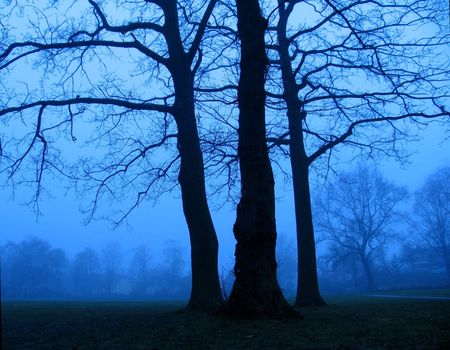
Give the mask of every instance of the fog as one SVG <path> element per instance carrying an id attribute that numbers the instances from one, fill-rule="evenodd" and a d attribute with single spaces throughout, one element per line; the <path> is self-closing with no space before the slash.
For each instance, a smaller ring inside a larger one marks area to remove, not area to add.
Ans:
<path id="1" fill-rule="evenodd" d="M 1 261 L 2 265 L 2 299 L 12 300 L 188 300 L 191 282 L 189 241 L 177 195 L 168 195 L 135 210 L 128 223 L 113 230 L 107 220 L 83 224 L 83 214 L 79 212 L 77 200 L 63 195 L 44 200 L 39 217 L 29 206 L 19 205 L 18 192 L 16 198 L 2 203 Z M 449 278 L 446 264 L 440 245 L 425 239 L 426 227 L 419 226 L 420 216 L 417 210 L 418 190 L 430 182 L 431 174 L 448 164 L 445 142 L 432 142 L 440 132 L 435 130 L 426 143 L 417 143 L 421 151 L 410 158 L 411 164 L 403 167 L 392 161 L 359 163 L 359 167 L 370 163 L 368 170 L 378 172 L 385 180 L 407 192 L 407 196 L 398 202 L 399 215 L 386 228 L 392 232 L 370 261 L 374 284 L 368 287 L 367 276 L 359 256 L 330 240 L 326 230 L 321 230 L 324 204 L 319 200 L 326 187 L 339 179 L 346 171 L 335 168 L 336 174 L 330 174 L 325 178 L 316 176 L 313 205 L 317 235 L 319 284 L 324 295 L 348 293 L 372 293 L 384 290 L 418 288 L 437 288 L 449 286 Z M 293 205 L 287 185 L 278 180 L 277 219 L 279 234 L 277 243 L 278 279 L 284 294 L 290 299 L 295 295 L 297 279 L 297 259 Z M 234 242 L 232 232 L 234 209 L 230 204 L 214 209 L 213 216 L 218 229 L 220 252 L 219 271 L 224 297 L 228 296 L 233 283 L 233 262 Z M 449 186 L 447 173 L 446 183 L 438 183 L 436 188 L 442 191 Z M 357 169 L 358 164 L 349 162 L 347 171 Z"/>

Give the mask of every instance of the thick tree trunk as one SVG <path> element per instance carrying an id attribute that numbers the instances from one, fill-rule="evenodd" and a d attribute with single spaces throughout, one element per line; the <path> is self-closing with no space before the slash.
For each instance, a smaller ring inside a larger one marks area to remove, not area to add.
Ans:
<path id="1" fill-rule="evenodd" d="M 290 138 L 290 158 L 293 181 L 297 239 L 298 265 L 298 280 L 295 306 L 313 306 L 326 305 L 320 294 L 317 272 L 315 244 L 311 205 L 309 179 L 309 162 L 304 145 L 302 123 L 303 116 L 302 107 L 297 95 L 298 89 L 293 70 L 289 52 L 289 43 L 286 35 L 287 15 L 284 9 L 284 5 L 279 0 L 280 12 L 280 18 L 277 29 L 282 76 L 284 91 L 284 98 L 286 103 Z"/>
<path id="2" fill-rule="evenodd" d="M 241 43 L 241 69 L 238 92 L 239 113 L 239 141 L 238 148 L 242 190 L 242 196 L 237 209 L 237 218 L 233 229 L 236 238 L 235 265 L 234 271 L 236 279 L 228 301 L 228 309 L 231 313 L 247 317 L 259 316 L 280 317 L 294 315 L 294 312 L 284 298 L 277 282 L 275 252 L 276 236 L 274 186 L 274 181 L 265 138 L 265 92 L 264 88 L 266 64 L 264 37 L 267 22 L 261 15 L 258 0 L 237 0 L 238 27 Z"/>
<path id="3" fill-rule="evenodd" d="M 189 231 L 191 248 L 192 288 L 188 308 L 203 310 L 215 310 L 225 303 L 221 291 L 218 273 L 218 241 L 207 202 L 203 157 L 196 122 L 194 92 L 194 78 L 190 67 L 191 63 L 184 51 L 178 25 L 177 2 L 173 1 L 167 5 L 166 14 L 166 36 L 170 57 L 172 63 L 169 67 L 173 79 L 175 91 L 174 116 L 178 130 L 178 146 L 180 157 L 179 183 L 181 188 L 183 209 Z"/>

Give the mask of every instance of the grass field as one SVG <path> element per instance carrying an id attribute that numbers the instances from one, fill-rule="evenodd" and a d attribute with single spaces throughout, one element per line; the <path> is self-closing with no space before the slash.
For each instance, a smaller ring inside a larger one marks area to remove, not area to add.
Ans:
<path id="1" fill-rule="evenodd" d="M 283 321 L 273 320 L 235 320 L 221 316 L 179 311 L 183 304 L 171 303 L 129 302 L 47 302 L 43 303 L 25 302 L 12 302 L 2 303 L 2 349 L 67 349 L 71 350 L 88 349 L 450 349 L 450 301 L 372 298 L 363 296 L 328 297 L 329 306 L 319 308 L 308 308 L 301 311 L 304 319 Z"/>

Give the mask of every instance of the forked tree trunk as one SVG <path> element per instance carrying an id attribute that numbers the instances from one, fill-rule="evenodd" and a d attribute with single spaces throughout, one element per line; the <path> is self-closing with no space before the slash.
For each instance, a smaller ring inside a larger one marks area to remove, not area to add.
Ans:
<path id="1" fill-rule="evenodd" d="M 178 130 L 178 146 L 180 158 L 180 170 L 178 179 L 181 186 L 183 210 L 190 234 L 191 256 L 192 288 L 188 308 L 203 310 L 214 310 L 219 308 L 224 302 L 220 286 L 218 271 L 218 241 L 207 202 L 205 183 L 204 164 L 197 127 L 195 112 L 194 87 L 194 77 L 190 66 L 192 62 L 188 58 L 184 50 L 178 26 L 177 2 L 173 1 L 167 6 L 166 21 L 166 35 L 170 57 L 172 63 L 169 67 L 173 80 L 175 90 L 174 115 Z"/>
<path id="2" fill-rule="evenodd" d="M 265 92 L 264 88 L 266 64 L 264 37 L 267 22 L 261 15 L 258 0 L 236 0 L 238 17 L 238 29 L 241 42 L 240 80 L 238 89 L 239 117 L 239 135 L 238 152 L 240 164 L 241 186 L 241 199 L 237 208 L 237 218 L 233 229 L 236 240 L 235 263 L 234 273 L 236 278 L 228 302 L 228 309 L 231 313 L 248 317 L 258 316 L 281 317 L 293 315 L 294 311 L 284 299 L 277 281 L 275 251 L 276 239 L 274 181 L 265 138 Z"/>
<path id="3" fill-rule="evenodd" d="M 280 59 L 284 92 L 284 97 L 287 107 L 287 112 L 290 140 L 289 146 L 290 152 L 290 159 L 293 181 L 297 239 L 298 265 L 298 279 L 295 306 L 315 306 L 326 305 L 320 294 L 317 272 L 315 244 L 311 205 L 309 179 L 309 162 L 304 145 L 302 123 L 303 118 L 302 107 L 297 95 L 298 89 L 293 70 L 289 52 L 289 44 L 286 34 L 286 28 L 288 16 L 284 9 L 284 5 L 279 1 L 280 18 L 277 29 Z"/>

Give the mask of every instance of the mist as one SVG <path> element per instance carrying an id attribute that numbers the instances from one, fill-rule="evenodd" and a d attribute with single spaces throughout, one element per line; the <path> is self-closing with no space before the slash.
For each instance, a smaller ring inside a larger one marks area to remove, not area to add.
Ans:
<path id="1" fill-rule="evenodd" d="M 436 169 L 426 177 L 424 183 L 413 191 L 398 183 L 391 182 L 375 167 L 360 167 L 349 173 L 342 172 L 328 177 L 321 188 L 317 188 L 313 205 L 317 230 L 318 270 L 320 287 L 323 295 L 355 294 L 373 294 L 391 290 L 445 288 L 449 286 L 448 251 L 445 240 L 439 242 L 439 232 L 433 236 L 433 231 L 439 231 L 439 225 L 446 222 L 448 216 L 439 217 L 438 212 L 448 210 L 446 199 L 439 201 L 439 195 L 446 192 L 449 185 L 450 169 L 444 166 Z M 5 240 L 0 247 L 2 267 L 1 287 L 3 300 L 124 300 L 187 301 L 191 290 L 190 251 L 177 232 L 165 240 L 161 237 L 150 235 L 145 237 L 146 243 L 137 243 L 130 239 L 131 233 L 110 232 L 120 239 L 113 240 L 106 234 L 90 237 L 96 243 L 79 248 L 84 242 L 71 246 L 71 238 L 67 232 L 58 232 L 58 239 L 54 241 L 28 233 L 24 238 Z M 360 236 L 361 241 L 377 248 L 367 252 L 368 262 L 372 281 L 368 284 L 367 270 L 360 255 L 361 245 L 351 246 L 350 240 L 357 241 L 361 231 L 366 230 L 366 225 L 378 225 L 376 217 L 345 217 L 346 221 L 357 220 L 358 231 L 351 234 L 351 226 L 345 226 L 337 238 L 329 233 L 338 229 L 339 223 L 324 221 L 331 198 L 335 201 L 334 205 L 342 214 L 344 206 L 376 211 L 384 206 L 389 208 L 373 236 Z M 297 257 L 295 235 L 283 232 L 279 236 L 277 244 L 277 276 L 283 292 L 290 300 L 294 297 L 297 286 Z M 225 299 L 229 295 L 234 281 L 233 264 L 233 246 L 229 244 L 221 247 L 220 281 Z M 355 188 L 355 195 L 365 192 L 370 197 L 365 201 L 348 193 L 351 188 Z M 363 182 L 378 177 L 384 184 L 377 183 L 373 189 Z M 383 186 L 401 192 L 397 199 L 392 197 Z M 384 190 L 390 202 L 383 202 L 380 198 Z M 342 181 L 343 177 L 351 182 L 348 189 Z M 380 208 L 369 208 L 370 204 L 377 205 L 378 199 Z M 280 221 L 286 217 L 284 213 L 278 216 Z M 42 225 L 38 220 L 33 226 L 38 227 Z M 343 198 L 336 193 L 340 188 Z M 326 197 L 327 188 L 332 197 Z M 284 210 L 286 203 L 279 201 Z M 102 229 L 108 232 L 108 227 L 104 225 Z M 80 231 L 86 227 L 80 224 Z"/>

